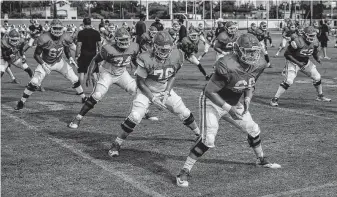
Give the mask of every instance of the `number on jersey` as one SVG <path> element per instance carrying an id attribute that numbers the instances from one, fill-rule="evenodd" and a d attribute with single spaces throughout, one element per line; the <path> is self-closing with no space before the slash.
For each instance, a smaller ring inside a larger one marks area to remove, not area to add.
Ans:
<path id="1" fill-rule="evenodd" d="M 158 80 L 164 80 L 170 77 L 174 73 L 174 69 L 170 67 L 168 68 L 166 68 L 158 70 L 154 70 L 154 75 L 158 77 Z"/>
<path id="2" fill-rule="evenodd" d="M 61 56 L 63 52 L 63 48 L 55 49 L 56 48 L 51 48 L 49 51 L 48 55 L 53 58 L 60 57 Z"/>

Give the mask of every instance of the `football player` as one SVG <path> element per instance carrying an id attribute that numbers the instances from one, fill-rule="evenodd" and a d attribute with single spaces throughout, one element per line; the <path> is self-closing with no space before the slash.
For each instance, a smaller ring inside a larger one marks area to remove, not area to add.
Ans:
<path id="1" fill-rule="evenodd" d="M 207 54 L 210 47 L 210 43 L 209 45 L 208 40 L 205 39 L 206 33 L 205 35 L 203 23 L 199 23 L 198 27 L 196 28 L 196 32 L 197 31 L 199 35 L 199 39 L 204 45 L 204 50 L 203 54 L 198 57 L 198 61 L 200 61 L 202 57 L 203 57 Z"/>
<path id="2" fill-rule="evenodd" d="M 280 85 L 275 95 L 271 100 L 270 105 L 273 106 L 278 106 L 278 102 L 281 95 L 293 84 L 294 80 L 297 75 L 298 71 L 300 71 L 309 77 L 313 79 L 313 84 L 318 94 L 317 101 L 323 101 L 328 102 L 332 100 L 324 96 L 323 93 L 321 81 L 321 75 L 317 70 L 315 65 L 310 61 L 309 57 L 312 56 L 319 63 L 321 62 L 319 56 L 319 49 L 318 51 L 319 44 L 316 38 L 316 32 L 313 26 L 309 26 L 304 29 L 303 35 L 299 36 L 293 37 L 288 47 L 285 52 L 286 64 L 284 70 L 285 79 Z"/>
<path id="3" fill-rule="evenodd" d="M 92 94 L 85 102 L 80 111 L 78 115 L 69 123 L 68 127 L 75 129 L 78 128 L 80 123 L 83 118 L 105 95 L 112 84 L 117 85 L 133 96 L 137 91 L 137 85 L 135 79 L 132 78 L 126 69 L 127 66 L 130 66 L 131 62 L 134 61 L 138 54 L 140 49 L 138 44 L 131 42 L 131 38 L 129 32 L 123 28 L 118 28 L 115 34 L 115 43 L 110 43 L 103 45 L 99 53 L 94 57 L 89 66 L 88 71 L 86 83 L 87 87 L 92 80 L 92 74 L 98 64 L 103 61 L 103 63 L 101 66 L 99 77 Z M 158 120 L 154 116 L 151 120 Z"/>
<path id="4" fill-rule="evenodd" d="M 223 57 L 216 61 L 215 66 L 215 72 L 201 94 L 200 99 L 201 125 L 201 136 L 192 148 L 182 169 L 176 178 L 177 185 L 181 187 L 189 187 L 188 177 L 191 170 L 196 161 L 210 148 L 215 147 L 215 140 L 219 127 L 219 121 L 221 117 L 248 135 L 248 143 L 253 150 L 257 158 L 256 165 L 262 167 L 275 169 L 282 167 L 278 164 L 268 162 L 262 149 L 259 125 L 253 120 L 249 110 L 250 103 L 253 93 L 255 83 L 259 76 L 267 66 L 266 61 L 260 55 L 261 48 L 259 42 L 255 36 L 251 34 L 241 34 L 234 44 L 234 54 L 230 54 Z M 244 95 L 244 104 L 240 104 L 239 100 Z"/>
<path id="5" fill-rule="evenodd" d="M 267 29 L 267 23 L 263 21 L 262 23 L 261 21 L 259 28 L 256 29 L 255 34 L 255 35 L 259 41 L 262 47 L 261 48 L 262 51 L 264 55 L 264 57 L 267 63 L 269 69 L 270 68 L 271 68 L 270 60 L 269 57 L 266 45 L 265 44 L 265 40 L 267 37 L 267 33 L 266 35 Z"/>
<path id="6" fill-rule="evenodd" d="M 25 43 L 23 39 L 21 38 L 19 33 L 16 29 L 12 29 L 9 33 L 8 36 L 2 38 L 1 43 L 1 78 L 3 75 L 5 70 L 11 65 L 21 68 L 26 72 L 27 72 L 30 78 L 34 75 L 32 71 L 27 64 L 25 60 L 24 49 Z"/>
<path id="7" fill-rule="evenodd" d="M 139 43 L 141 51 L 142 52 L 150 50 L 152 50 L 153 46 L 153 39 L 157 32 L 158 32 L 156 27 L 154 26 L 150 26 L 147 32 L 145 32 L 141 35 Z"/>
<path id="8" fill-rule="evenodd" d="M 173 40 L 174 45 L 176 45 L 179 39 L 179 34 L 180 26 L 178 22 L 176 21 L 174 21 L 171 28 L 168 29 L 168 31 L 171 36 Z"/>
<path id="9" fill-rule="evenodd" d="M 200 72 L 204 75 L 206 80 L 209 80 L 210 76 L 206 74 L 206 72 L 199 61 L 196 57 L 196 56 L 194 55 L 198 53 L 199 35 L 198 33 L 192 25 L 188 32 L 188 36 L 183 38 L 181 42 L 178 47 L 180 49 L 185 53 L 185 58 L 193 64 L 197 65 Z"/>
<path id="10" fill-rule="evenodd" d="M 237 27 L 235 23 L 231 21 L 228 21 L 225 26 L 225 31 L 221 32 L 217 37 L 215 40 L 214 46 L 214 50 L 217 52 L 216 56 L 216 60 L 224 56 L 229 55 L 232 53 L 233 49 L 233 45 L 239 36 L 239 32 L 237 31 Z"/>
<path id="11" fill-rule="evenodd" d="M 250 26 L 247 30 L 248 33 L 255 35 L 255 31 L 257 30 L 257 26 L 256 23 L 251 23 L 251 28 Z"/>
<path id="12" fill-rule="evenodd" d="M 69 48 L 72 43 L 72 40 L 69 34 L 65 33 L 63 30 L 63 25 L 61 21 L 55 18 L 51 23 L 51 27 L 50 32 L 47 32 L 38 37 L 37 42 L 37 46 L 35 50 L 34 55 L 35 60 L 39 63 L 30 82 L 28 84 L 25 89 L 22 97 L 18 103 L 15 109 L 19 110 L 23 108 L 26 101 L 41 84 L 45 77 L 51 73 L 51 71 L 56 71 L 60 73 L 71 82 L 78 95 L 82 98 L 82 102 L 84 102 L 86 98 L 79 80 L 78 76 L 74 73 L 73 68 L 62 58 L 63 52 L 69 60 L 70 64 L 77 66 L 72 56 Z"/>
<path id="13" fill-rule="evenodd" d="M 107 27 L 101 28 L 101 35 L 103 39 L 102 40 L 102 45 L 110 43 L 115 41 L 114 35 L 115 37 L 116 28 L 114 24 L 113 23 L 109 23 Z"/>
<path id="14" fill-rule="evenodd" d="M 49 21 L 45 21 L 45 23 L 43 27 L 43 31 L 44 33 L 50 31 L 50 28 Z"/>
<path id="15" fill-rule="evenodd" d="M 78 32 L 74 30 L 74 27 L 73 29 L 70 25 L 70 27 L 68 27 L 66 32 L 69 34 L 73 42 L 72 43 L 69 47 L 72 51 L 76 51 L 76 47 Z"/>
<path id="16" fill-rule="evenodd" d="M 1 37 L 2 39 L 5 35 L 9 35 L 8 34 L 11 29 L 11 28 L 7 20 L 4 20 L 4 24 L 1 28 Z"/>
<path id="17" fill-rule="evenodd" d="M 30 34 L 31 37 L 28 43 L 28 46 L 31 47 L 32 47 L 36 39 L 40 36 L 43 31 L 43 29 L 41 25 L 42 24 L 39 24 L 37 20 L 33 20 L 30 22 L 33 24 L 29 26 Z"/>
<path id="18" fill-rule="evenodd" d="M 166 109 L 178 116 L 183 123 L 185 125 L 195 132 L 195 135 L 200 136 L 200 131 L 190 110 L 186 107 L 181 98 L 181 97 L 176 94 L 173 89 L 175 78 L 175 76 L 183 64 L 184 56 L 182 52 L 178 49 L 173 49 L 173 42 L 170 35 L 167 31 L 159 31 L 154 38 L 154 50 L 145 52 L 139 55 L 136 61 L 137 69 L 135 73 L 137 77 L 137 85 L 140 91 L 138 91 L 133 103 L 131 111 L 129 115 L 121 125 L 122 129 L 115 141 L 112 144 L 111 148 L 108 153 L 110 157 L 119 156 L 120 147 L 124 140 L 132 133 L 136 126 L 140 123 L 150 104 L 154 104 L 160 109 Z"/>
<path id="19" fill-rule="evenodd" d="M 296 32 L 296 27 L 295 23 L 294 23 L 290 21 L 290 22 L 286 24 L 288 25 L 284 27 L 282 34 L 282 40 L 280 44 L 279 48 L 276 54 L 275 53 L 275 57 L 278 57 L 280 52 L 286 47 L 287 42 L 291 41 L 291 40 L 290 36 Z"/>

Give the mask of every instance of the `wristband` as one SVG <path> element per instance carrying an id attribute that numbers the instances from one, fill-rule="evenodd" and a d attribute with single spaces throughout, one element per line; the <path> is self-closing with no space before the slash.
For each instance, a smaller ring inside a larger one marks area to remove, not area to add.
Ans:
<path id="1" fill-rule="evenodd" d="M 244 100 L 244 102 L 250 104 L 251 98 L 249 97 L 245 97 Z"/>
<path id="2" fill-rule="evenodd" d="M 222 55 L 226 55 L 225 56 L 229 54 L 229 52 L 222 52 Z"/>
<path id="3" fill-rule="evenodd" d="M 69 61 L 74 61 L 73 57 L 71 57 L 70 56 Z"/>
<path id="4" fill-rule="evenodd" d="M 223 109 L 228 112 L 229 112 L 232 106 L 230 105 L 226 102 L 225 102 L 222 107 L 222 109 Z"/>

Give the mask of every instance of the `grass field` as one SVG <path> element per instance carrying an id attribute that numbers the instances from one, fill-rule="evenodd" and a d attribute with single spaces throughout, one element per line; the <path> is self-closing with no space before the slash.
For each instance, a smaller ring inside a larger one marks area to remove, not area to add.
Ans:
<path id="1" fill-rule="evenodd" d="M 271 161 L 281 164 L 283 168 L 276 170 L 265 169 L 254 167 L 255 158 L 246 141 L 246 135 L 224 121 L 221 122 L 215 148 L 206 153 L 193 168 L 189 188 L 180 188 L 175 185 L 175 177 L 184 163 L 193 139 L 193 133 L 180 122 L 178 118 L 167 112 L 162 112 L 151 106 L 152 112 L 161 119 L 157 122 L 143 121 L 123 145 L 119 158 L 110 159 L 107 154 L 111 141 L 120 129 L 120 124 L 128 114 L 133 98 L 116 86 L 112 86 L 105 97 L 85 118 L 77 130 L 68 129 L 67 125 L 79 111 L 82 105 L 70 82 L 57 73 L 53 73 L 42 82 L 47 92 L 36 92 L 30 97 L 22 111 L 18 112 L 13 109 L 22 95 L 25 85 L 29 82 L 28 75 L 20 69 L 11 67 L 21 84 L 12 84 L 7 73 L 2 77 L 1 88 L 1 195 L 5 197 L 42 196 L 114 196 L 118 197 L 165 196 L 175 197 L 182 196 L 202 196 L 206 197 L 221 196 L 303 196 L 307 197 L 328 196 L 336 196 L 337 186 L 337 50 L 330 45 L 328 51 L 333 60 L 323 60 L 323 65 L 316 65 L 322 76 L 323 89 L 326 96 L 332 98 L 332 103 L 315 102 L 316 92 L 310 79 L 299 73 L 294 84 L 281 98 L 277 108 L 269 106 L 270 97 L 273 97 L 282 79 L 281 72 L 285 63 L 283 57 L 271 58 L 273 67 L 266 70 L 259 80 L 250 110 L 255 121 L 259 124 L 265 153 Z M 198 100 L 201 89 L 206 82 L 196 67 L 186 62 L 177 77 L 175 90 L 199 121 Z M 215 59 L 215 54 L 212 50 L 201 62 L 210 73 Z M 29 64 L 34 70 L 37 64 L 32 57 L 33 49 L 29 49 L 27 56 Z M 280 41 L 280 35 L 273 35 L 277 47 Z M 274 55 L 277 48 L 270 48 L 270 54 Z M 92 91 L 91 87 L 84 90 L 88 94 Z"/>

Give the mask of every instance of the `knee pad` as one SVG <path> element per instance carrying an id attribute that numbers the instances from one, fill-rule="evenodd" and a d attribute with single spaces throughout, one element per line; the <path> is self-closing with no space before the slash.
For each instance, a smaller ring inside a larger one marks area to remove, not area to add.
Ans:
<path id="1" fill-rule="evenodd" d="M 87 105 L 91 110 L 93 108 L 96 103 L 97 105 L 97 101 L 91 96 L 85 101 L 85 105 Z"/>
<path id="2" fill-rule="evenodd" d="M 79 88 L 77 87 L 81 86 L 81 84 L 79 80 L 73 84 L 73 88 Z"/>
<path id="3" fill-rule="evenodd" d="M 34 92 L 36 89 L 37 91 L 38 86 L 35 85 L 31 82 L 30 81 L 26 87 L 28 90 Z"/>
<path id="4" fill-rule="evenodd" d="M 37 86 L 41 86 L 40 85 L 38 78 L 34 77 L 33 77 L 29 83 L 31 83 L 33 85 L 39 87 Z"/>
<path id="5" fill-rule="evenodd" d="M 286 90 L 290 87 L 291 84 L 288 84 L 288 80 L 287 82 L 283 82 L 279 85 L 282 87 Z"/>
<path id="6" fill-rule="evenodd" d="M 200 157 L 210 148 L 208 147 L 202 142 L 202 138 L 199 138 L 199 139 L 196 143 L 191 149 L 190 151 L 195 155 L 195 156 Z"/>
<path id="7" fill-rule="evenodd" d="M 92 97 L 96 102 L 101 100 L 102 98 L 102 94 L 99 92 L 94 92 L 91 97 Z"/>
<path id="8" fill-rule="evenodd" d="M 318 86 L 321 85 L 321 80 L 317 81 L 314 80 L 313 83 L 314 86 Z"/>
<path id="9" fill-rule="evenodd" d="M 178 115 L 179 118 L 181 118 L 179 119 L 183 121 L 184 125 L 188 125 L 186 124 L 188 118 L 189 120 L 190 116 L 192 116 L 191 118 L 193 118 L 194 120 L 194 118 L 189 109 L 187 108 L 185 107 L 187 106 L 183 106 L 184 108 Z M 178 107 L 177 107 L 178 109 L 180 108 Z M 181 105 L 180 107 L 182 107 Z"/>
<path id="10" fill-rule="evenodd" d="M 189 125 L 193 123 L 195 121 L 194 117 L 192 113 L 191 112 L 187 119 L 183 120 L 183 124 L 185 125 Z"/>
<path id="11" fill-rule="evenodd" d="M 121 126 L 123 130 L 124 131 L 128 133 L 134 132 L 133 131 L 137 124 L 138 123 L 136 123 L 128 117 L 129 118 L 124 119 L 126 120 L 121 124 Z"/>
<path id="12" fill-rule="evenodd" d="M 320 82 L 321 82 L 321 75 L 317 72 L 315 73 L 313 73 L 312 78 L 314 80 L 314 84 Z"/>
<path id="13" fill-rule="evenodd" d="M 128 119 L 134 123 L 134 124 L 138 124 L 140 123 L 142 118 L 144 118 L 139 114 L 141 113 L 133 111 L 129 114 Z"/>
<path id="14" fill-rule="evenodd" d="M 255 136 L 257 137 L 253 137 L 250 135 L 249 134 L 247 140 L 250 146 L 250 147 L 254 148 L 260 145 L 261 144 L 261 140 L 259 135 Z"/>

